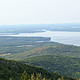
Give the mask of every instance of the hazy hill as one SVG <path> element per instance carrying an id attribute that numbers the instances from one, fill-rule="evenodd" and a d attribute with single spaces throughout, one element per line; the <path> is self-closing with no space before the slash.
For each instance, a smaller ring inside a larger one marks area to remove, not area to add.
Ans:
<path id="1" fill-rule="evenodd" d="M 30 32 L 28 33 L 39 32 L 43 32 L 41 31 L 46 30 L 59 31 L 73 31 L 80 32 L 80 24 L 76 23 L 67 23 L 65 24 L 29 24 L 23 25 L 25 24 L 19 25 L 0 25 L 0 33 L 25 33 Z"/>

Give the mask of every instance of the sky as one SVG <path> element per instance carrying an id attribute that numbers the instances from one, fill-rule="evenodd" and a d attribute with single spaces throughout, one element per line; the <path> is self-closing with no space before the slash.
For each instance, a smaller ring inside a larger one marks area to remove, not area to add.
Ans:
<path id="1" fill-rule="evenodd" d="M 22 24 L 46 24 L 61 23 L 80 23 L 80 0 L 0 0 L 0 25 L 7 25 Z"/>

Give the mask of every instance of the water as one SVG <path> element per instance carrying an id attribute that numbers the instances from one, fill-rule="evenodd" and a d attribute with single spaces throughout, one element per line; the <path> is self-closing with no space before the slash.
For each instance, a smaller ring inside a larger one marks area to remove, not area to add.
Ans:
<path id="1" fill-rule="evenodd" d="M 34 46 L 32 45 L 21 45 L 19 46 L 16 47 L 25 47 Z"/>
<path id="2" fill-rule="evenodd" d="M 51 41 L 57 42 L 65 44 L 75 45 L 80 46 L 80 32 L 72 32 L 58 31 L 44 31 L 46 32 L 33 33 L 22 33 L 15 35 L 12 34 L 8 35 L 10 34 L 6 35 L 7 34 L 1 35 L 0 33 L 0 36 L 10 36 L 23 37 L 51 37 Z"/>

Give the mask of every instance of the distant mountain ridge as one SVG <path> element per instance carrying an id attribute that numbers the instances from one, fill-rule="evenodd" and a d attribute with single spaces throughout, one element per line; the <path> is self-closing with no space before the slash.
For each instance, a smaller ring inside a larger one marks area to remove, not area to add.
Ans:
<path id="1" fill-rule="evenodd" d="M 38 32 L 42 32 L 44 28 L 45 30 L 58 31 L 74 31 L 78 32 L 76 31 L 80 32 L 80 23 L 66 23 L 64 24 L 29 24 L 15 25 L 0 25 L 0 33 L 25 33 L 30 32 L 28 33 Z"/>

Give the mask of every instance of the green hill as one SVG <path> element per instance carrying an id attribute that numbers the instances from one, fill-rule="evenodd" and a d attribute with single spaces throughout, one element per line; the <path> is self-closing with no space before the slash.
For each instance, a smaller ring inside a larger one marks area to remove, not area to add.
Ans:
<path id="1" fill-rule="evenodd" d="M 38 48 L 27 51 L 26 51 L 22 53 L 13 54 L 6 56 L 4 56 L 4 58 L 16 60 L 20 60 L 25 58 L 28 57 L 32 57 L 46 55 L 62 55 L 69 56 L 77 58 L 80 58 L 80 47 L 69 45 L 62 45 L 58 46 L 44 47 Z"/>
<path id="2" fill-rule="evenodd" d="M 15 61 L 7 60 L 0 58 L 0 80 L 10 80 L 8 79 L 12 80 L 20 80 L 21 76 L 24 71 L 26 71 L 29 76 L 34 73 L 34 75 L 37 73 L 41 73 L 42 77 L 44 77 L 48 79 L 51 78 L 51 80 L 58 80 L 56 79 L 63 77 L 61 75 L 54 73 L 46 72 L 48 71 L 41 69 L 43 68 L 40 68 L 29 66 L 25 64 L 21 63 Z M 64 77 L 63 76 L 64 80 L 76 80 L 71 78 L 71 77 Z M 13 78 L 14 79 L 12 79 L 12 78 Z"/>
<path id="3" fill-rule="evenodd" d="M 42 42 L 38 43 L 36 43 L 36 46 L 33 48 L 27 51 L 21 53 L 11 54 L 6 56 L 2 56 L 7 59 L 18 60 L 23 61 L 25 64 L 27 61 L 27 64 L 35 66 L 39 66 L 51 72 L 52 70 L 52 72 L 54 71 L 63 75 L 66 75 L 71 76 L 75 78 L 80 78 L 79 73 L 80 75 L 80 69 L 79 71 L 80 67 L 79 68 L 80 64 L 79 60 L 80 56 L 80 47 L 71 45 L 65 45 L 59 44 L 59 45 L 55 43 L 49 42 L 51 43 L 47 42 L 49 43 L 45 42 L 40 43 Z M 35 43 L 33 44 L 35 45 Z M 64 65 L 65 63 L 65 67 Z M 46 58 L 48 59 L 45 59 Z"/>
<path id="4" fill-rule="evenodd" d="M 63 75 L 71 76 L 75 78 L 80 78 L 80 58 L 75 58 L 64 56 L 49 55 L 48 55 L 43 55 L 45 56 L 41 56 L 37 57 L 39 56 L 35 57 L 27 58 L 21 61 L 24 63 L 34 66 L 38 66 L 43 68 L 50 72 L 55 72 L 60 74 Z"/>
<path id="5" fill-rule="evenodd" d="M 49 47 L 49 46 L 59 46 L 64 44 L 56 43 L 56 42 L 32 42 L 32 41 L 27 41 L 27 37 L 26 40 L 22 40 L 22 41 L 18 39 L 16 42 L 14 39 L 12 38 L 14 41 L 11 41 L 9 40 L 9 41 L 5 41 L 5 38 L 2 39 L 2 41 L 1 41 L 1 38 L 0 38 L 0 56 L 3 57 L 1 56 L 2 54 L 6 54 L 7 55 L 8 53 L 11 53 L 11 54 L 21 53 L 26 51 L 29 51 L 33 49 L 36 49 L 36 48 L 41 48 L 41 47 Z M 35 38 L 34 39 L 35 39 Z M 8 40 L 8 39 L 7 39 Z M 3 41 L 3 42 L 2 42 Z"/>

